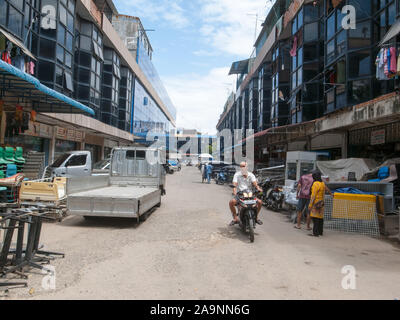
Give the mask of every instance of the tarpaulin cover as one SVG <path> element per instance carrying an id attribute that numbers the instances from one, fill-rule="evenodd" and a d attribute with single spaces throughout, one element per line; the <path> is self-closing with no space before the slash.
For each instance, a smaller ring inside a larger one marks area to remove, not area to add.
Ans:
<path id="1" fill-rule="evenodd" d="M 367 181 L 369 180 L 378 178 L 378 174 L 379 170 L 383 167 L 389 167 L 390 170 L 389 177 L 386 179 L 380 181 L 383 182 L 389 183 L 394 181 L 398 179 L 398 175 L 396 167 L 400 165 L 400 158 L 392 158 L 394 159 L 389 159 L 379 166 L 374 168 L 370 171 L 364 174 L 364 175 L 361 180 L 363 181 Z"/>
<path id="2" fill-rule="evenodd" d="M 377 164 L 374 160 L 368 159 L 351 158 L 349 159 L 344 159 L 333 161 L 318 161 L 317 166 L 321 172 L 323 176 L 328 176 L 330 181 L 330 182 L 341 181 L 347 181 L 349 172 L 354 172 L 357 180 L 359 181 L 365 174 L 376 168 Z"/>

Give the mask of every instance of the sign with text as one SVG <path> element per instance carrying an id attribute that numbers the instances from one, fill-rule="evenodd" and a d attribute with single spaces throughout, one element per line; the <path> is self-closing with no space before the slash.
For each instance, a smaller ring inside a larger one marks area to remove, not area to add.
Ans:
<path id="1" fill-rule="evenodd" d="M 386 139 L 386 131 L 384 128 L 383 130 L 379 130 L 373 131 L 371 133 L 371 145 L 378 145 L 385 144 Z"/>

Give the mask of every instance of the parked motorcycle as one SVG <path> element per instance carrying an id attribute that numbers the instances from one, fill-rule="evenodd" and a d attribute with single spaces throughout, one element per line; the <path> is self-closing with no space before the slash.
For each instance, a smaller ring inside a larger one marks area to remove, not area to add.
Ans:
<path id="1" fill-rule="evenodd" d="M 263 188 L 263 193 L 262 200 L 264 205 L 269 209 L 276 211 L 282 210 L 285 196 L 283 192 L 283 188 L 279 186 L 273 184 L 270 178 L 267 178 L 261 185 L 262 190 Z"/>
<path id="2" fill-rule="evenodd" d="M 253 243 L 255 239 L 254 235 L 254 231 L 256 227 L 257 209 L 257 199 L 254 193 L 250 191 L 246 191 L 244 192 L 240 192 L 237 194 L 239 199 L 238 204 L 239 215 L 240 223 L 241 228 L 244 233 L 248 233 L 250 241 Z"/>
<path id="3" fill-rule="evenodd" d="M 216 184 L 220 185 L 224 185 L 227 181 L 227 177 L 225 171 L 221 170 L 222 171 L 218 172 L 216 179 Z"/>

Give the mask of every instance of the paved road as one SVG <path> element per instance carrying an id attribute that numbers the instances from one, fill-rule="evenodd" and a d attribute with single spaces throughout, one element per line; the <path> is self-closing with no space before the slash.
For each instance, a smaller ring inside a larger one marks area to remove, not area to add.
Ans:
<path id="1" fill-rule="evenodd" d="M 42 274 L 38 273 L 29 279 L 30 288 L 11 291 L 10 298 L 57 299 L 287 299 L 400 299 L 400 251 L 398 247 L 384 241 L 326 231 L 325 237 L 316 239 L 308 236 L 306 231 L 295 230 L 283 215 L 262 210 L 264 225 L 257 228 L 256 241 L 252 245 L 238 228 L 227 227 L 231 219 L 227 205 L 231 195 L 231 188 L 221 186 L 201 184 L 199 170 L 189 167 L 178 173 L 168 177 L 167 194 L 160 209 L 154 212 L 146 222 L 140 225 L 128 220 L 100 219 L 90 222 L 78 217 L 69 217 L 62 224 L 45 224 L 42 241 L 50 249 L 66 252 L 66 258 L 53 262 L 56 269 L 56 291 L 44 291 L 41 287 Z M 341 268 L 346 265 L 353 265 L 357 272 L 357 290 L 343 290 Z"/>

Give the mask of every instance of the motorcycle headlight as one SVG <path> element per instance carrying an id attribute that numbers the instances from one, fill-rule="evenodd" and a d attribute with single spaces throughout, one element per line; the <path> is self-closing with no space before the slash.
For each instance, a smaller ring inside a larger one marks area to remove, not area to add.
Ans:
<path id="1" fill-rule="evenodd" d="M 249 193 L 248 196 L 250 198 L 252 198 L 253 197 L 253 193 Z"/>
<path id="2" fill-rule="evenodd" d="M 245 193 L 242 195 L 246 198 L 248 198 L 248 194 L 246 193 Z"/>

